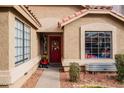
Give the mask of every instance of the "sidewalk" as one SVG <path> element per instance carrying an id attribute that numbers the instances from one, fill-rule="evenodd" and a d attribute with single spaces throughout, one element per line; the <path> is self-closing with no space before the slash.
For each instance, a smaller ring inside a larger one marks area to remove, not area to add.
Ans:
<path id="1" fill-rule="evenodd" d="M 48 68 L 44 68 L 43 74 L 42 75 L 38 81 L 36 85 L 36 88 L 60 88 L 60 79 L 59 68 L 56 68 L 50 67 Z"/>

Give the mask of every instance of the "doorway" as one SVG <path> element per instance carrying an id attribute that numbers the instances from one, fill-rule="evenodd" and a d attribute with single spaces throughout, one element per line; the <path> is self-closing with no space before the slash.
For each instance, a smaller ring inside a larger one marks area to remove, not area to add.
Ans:
<path id="1" fill-rule="evenodd" d="M 49 36 L 49 56 L 50 60 L 49 58 L 50 63 L 57 63 L 55 64 L 60 63 L 61 63 L 61 36 Z"/>
<path id="2" fill-rule="evenodd" d="M 44 32 L 46 33 L 40 33 L 40 44 L 41 48 L 40 53 L 41 51 L 41 57 L 45 55 L 47 58 L 50 65 L 50 66 L 61 67 L 62 66 L 61 61 L 61 60 L 63 56 L 63 33 L 48 33 Z"/>

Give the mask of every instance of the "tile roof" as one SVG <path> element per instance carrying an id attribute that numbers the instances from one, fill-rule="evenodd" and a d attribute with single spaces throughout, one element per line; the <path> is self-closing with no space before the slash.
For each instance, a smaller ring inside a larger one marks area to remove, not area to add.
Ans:
<path id="1" fill-rule="evenodd" d="M 60 26 L 61 28 L 64 23 L 68 23 L 69 21 L 73 20 L 77 17 L 85 13 L 86 11 L 87 13 L 87 9 L 83 9 L 79 11 L 74 13 L 75 14 L 62 18 L 63 19 L 59 21 L 58 24 L 59 28 Z"/>
<path id="2" fill-rule="evenodd" d="M 32 16 L 38 23 L 38 25 L 39 23 L 41 27 L 41 24 L 37 18 L 31 10 L 28 5 L 24 5 L 24 6 Z"/>
<path id="3" fill-rule="evenodd" d="M 69 23 L 72 22 L 72 21 L 77 19 L 81 17 L 86 14 L 89 10 L 100 10 L 98 11 L 105 10 L 110 10 L 108 11 L 112 10 L 112 6 L 101 6 L 87 5 L 82 5 L 83 7 L 83 9 L 77 12 L 76 12 L 72 15 L 62 18 L 63 19 L 58 22 L 58 27 L 60 27 L 60 28 Z"/>
<path id="4" fill-rule="evenodd" d="M 112 6 L 109 6 L 105 5 L 107 6 L 102 5 L 98 6 L 100 5 L 81 5 L 86 9 L 103 9 L 112 10 Z"/>

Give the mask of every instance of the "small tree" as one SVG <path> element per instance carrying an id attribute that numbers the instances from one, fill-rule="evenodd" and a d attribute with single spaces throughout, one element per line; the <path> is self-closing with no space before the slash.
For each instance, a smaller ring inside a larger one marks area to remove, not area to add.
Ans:
<path id="1" fill-rule="evenodd" d="M 117 80 L 121 82 L 123 82 L 124 78 L 124 54 L 118 54 L 116 55 L 115 56 L 116 64 L 118 76 L 117 74 Z"/>
<path id="2" fill-rule="evenodd" d="M 70 66 L 69 73 L 71 83 L 72 82 L 77 82 L 80 78 L 80 68 L 79 64 L 74 62 L 75 63 L 71 63 Z"/>

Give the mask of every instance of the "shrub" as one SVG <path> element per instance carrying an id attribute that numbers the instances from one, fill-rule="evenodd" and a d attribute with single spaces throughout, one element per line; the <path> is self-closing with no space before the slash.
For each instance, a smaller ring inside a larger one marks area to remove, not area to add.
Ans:
<path id="1" fill-rule="evenodd" d="M 40 58 L 44 59 L 48 59 L 48 56 L 46 55 L 42 55 L 42 57 Z"/>
<path id="2" fill-rule="evenodd" d="M 74 62 L 75 63 L 71 63 L 70 66 L 69 73 L 71 83 L 72 82 L 77 82 L 80 78 L 80 68 L 79 64 Z"/>
<path id="3" fill-rule="evenodd" d="M 118 54 L 116 55 L 115 56 L 116 64 L 117 70 L 117 75 L 118 73 L 117 77 L 117 80 L 121 82 L 123 82 L 124 78 L 124 54 Z"/>

